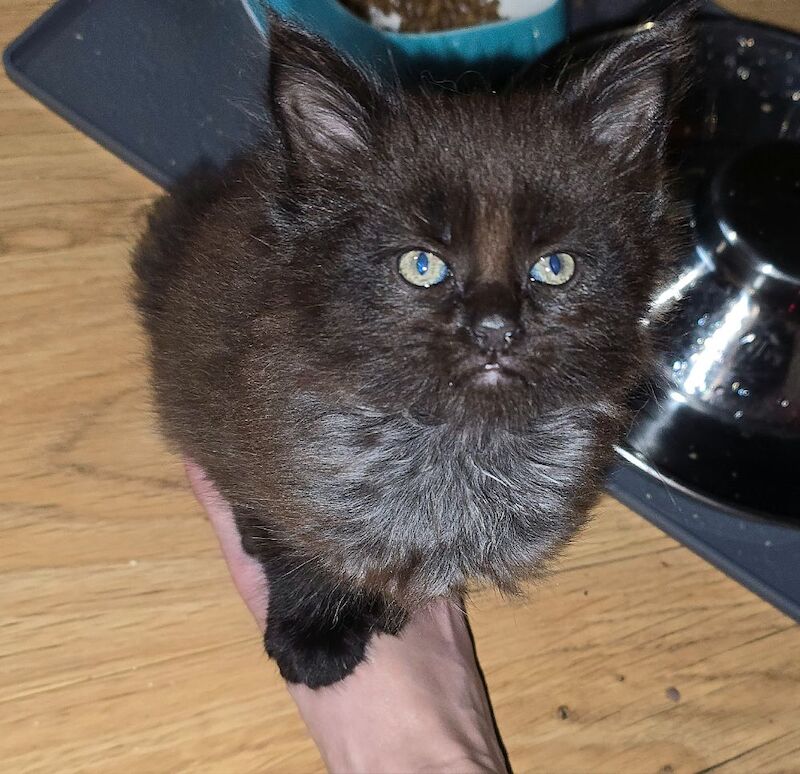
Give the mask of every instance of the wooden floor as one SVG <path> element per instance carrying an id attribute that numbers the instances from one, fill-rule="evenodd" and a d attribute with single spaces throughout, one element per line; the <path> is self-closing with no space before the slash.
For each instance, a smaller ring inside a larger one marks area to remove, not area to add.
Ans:
<path id="1" fill-rule="evenodd" d="M 0 772 L 319 772 L 322 766 L 272 666 L 263 658 L 257 632 L 234 593 L 207 523 L 188 492 L 181 470 L 155 434 L 147 403 L 142 345 L 126 296 L 129 251 L 156 188 L 0 77 Z M 480 655 L 512 764 L 519 772 L 800 772 L 800 629 L 785 617 L 615 502 L 606 498 L 588 532 L 568 553 L 554 577 L 532 592 L 529 604 L 509 606 L 488 593 L 476 599 L 471 612 Z M 41 0 L 0 0 L 0 44 L 9 41 L 49 5 Z M 752 12 L 800 28 L 800 0 L 742 2 Z"/>

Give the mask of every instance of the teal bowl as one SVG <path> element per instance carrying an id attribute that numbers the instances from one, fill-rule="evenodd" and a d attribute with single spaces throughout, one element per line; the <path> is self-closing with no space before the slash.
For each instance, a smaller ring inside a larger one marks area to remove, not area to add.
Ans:
<path id="1" fill-rule="evenodd" d="M 243 0 L 245 7 L 263 33 L 267 28 L 266 16 L 270 8 L 331 42 L 354 59 L 386 75 L 427 72 L 436 77 L 457 77 L 466 71 L 475 71 L 488 77 L 506 74 L 540 57 L 564 39 L 567 31 L 565 0 L 529 0 L 529 4 L 535 12 L 523 18 L 497 22 L 466 28 L 430 33 L 404 33 L 380 30 L 354 15 L 336 0 Z"/>

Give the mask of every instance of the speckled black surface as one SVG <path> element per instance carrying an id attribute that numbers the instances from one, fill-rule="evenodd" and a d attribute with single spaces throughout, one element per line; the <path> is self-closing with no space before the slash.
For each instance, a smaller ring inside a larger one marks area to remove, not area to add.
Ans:
<path id="1" fill-rule="evenodd" d="M 217 165 L 251 142 L 259 131 L 260 91 L 266 64 L 266 48 L 237 0 L 63 0 L 8 48 L 3 61 L 12 79 L 72 123 L 158 183 L 166 185 L 200 162 Z M 622 460 L 607 482 L 611 494 L 783 611 L 800 621 L 800 529 L 738 516 L 669 485 Z M 644 5 L 636 0 L 591 4 L 583 2 L 584 17 L 573 16 L 575 27 L 606 25 Z"/>

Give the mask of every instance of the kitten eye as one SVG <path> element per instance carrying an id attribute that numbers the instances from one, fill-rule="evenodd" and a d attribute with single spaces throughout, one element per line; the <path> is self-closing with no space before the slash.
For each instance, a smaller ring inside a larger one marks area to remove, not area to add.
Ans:
<path id="1" fill-rule="evenodd" d="M 441 283 L 450 275 L 450 270 L 446 263 L 433 253 L 426 251 L 415 250 L 404 253 L 399 259 L 398 270 L 401 276 L 408 282 L 417 287 L 428 288 Z"/>
<path id="2" fill-rule="evenodd" d="M 575 259 L 567 253 L 554 253 L 542 257 L 534 263 L 530 270 L 530 277 L 532 281 L 538 282 L 550 285 L 561 285 L 565 283 L 573 276 L 575 268 Z"/>

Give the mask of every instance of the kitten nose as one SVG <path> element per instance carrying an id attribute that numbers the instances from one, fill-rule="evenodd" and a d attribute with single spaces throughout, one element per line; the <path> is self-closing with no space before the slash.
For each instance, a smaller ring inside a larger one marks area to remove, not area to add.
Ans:
<path id="1" fill-rule="evenodd" d="M 520 332 L 516 322 L 502 314 L 495 312 L 482 316 L 475 320 L 471 328 L 472 335 L 482 351 L 506 351 L 514 342 Z"/>

